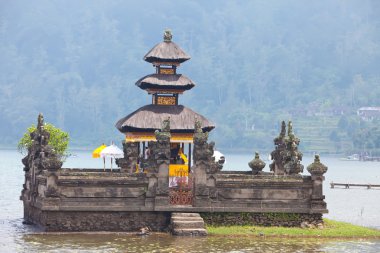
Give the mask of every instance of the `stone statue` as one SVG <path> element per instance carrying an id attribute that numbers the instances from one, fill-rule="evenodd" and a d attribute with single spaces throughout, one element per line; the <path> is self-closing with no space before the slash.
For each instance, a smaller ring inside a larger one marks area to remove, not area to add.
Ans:
<path id="1" fill-rule="evenodd" d="M 210 148 L 207 142 L 208 140 L 208 132 L 204 133 L 201 126 L 201 122 L 196 119 L 195 121 L 194 128 L 194 138 L 193 136 L 194 142 L 194 153 L 193 157 L 194 161 L 204 162 L 208 162 L 210 161 L 213 154 L 213 150 L 212 149 L 212 154 Z"/>
<path id="2" fill-rule="evenodd" d="M 57 170 L 62 167 L 62 163 L 57 155 L 52 148 L 48 143 L 50 136 L 49 132 L 44 129 L 44 118 L 42 114 L 39 114 L 38 119 L 37 127 L 35 131 L 30 134 L 31 139 L 33 144 L 28 149 L 28 153 L 26 157 L 22 160 L 25 166 L 25 170 L 29 170 L 33 165 L 35 169 L 35 172 L 39 172 L 43 170 Z"/>
<path id="3" fill-rule="evenodd" d="M 260 159 L 259 154 L 258 152 L 255 152 L 255 158 L 251 161 L 248 164 L 251 169 L 252 169 L 252 173 L 255 175 L 262 171 L 266 164 L 265 162 Z"/>
<path id="4" fill-rule="evenodd" d="M 302 161 L 303 156 L 302 152 L 298 151 L 298 146 L 300 142 L 300 139 L 295 136 L 293 132 L 292 122 L 290 120 L 288 123 L 288 135 L 285 139 L 286 150 L 281 153 L 285 171 L 285 173 L 289 175 L 294 174 L 298 174 L 302 172 L 303 172 L 304 166 L 299 162 Z"/>
<path id="5" fill-rule="evenodd" d="M 286 130 L 286 126 L 284 120 L 282 123 L 280 135 L 274 139 L 275 149 L 271 154 L 273 162 L 270 166 L 271 171 L 273 171 L 275 175 L 289 175 L 298 174 L 302 172 L 304 167 L 301 163 L 303 154 L 298 150 L 298 146 L 301 140 L 295 136 L 293 132 L 293 128 L 291 120 L 288 123 L 288 131 L 287 136 L 285 136 Z"/>
<path id="6" fill-rule="evenodd" d="M 279 136 L 274 139 L 275 149 L 275 150 L 271 152 L 271 157 L 273 161 L 269 166 L 270 167 L 270 171 L 273 171 L 275 175 L 282 175 L 286 172 L 283 166 L 281 151 L 282 153 L 286 148 L 285 142 L 286 130 L 286 126 L 285 121 L 282 121 L 281 126 L 281 131 L 279 135 Z"/>
<path id="7" fill-rule="evenodd" d="M 223 168 L 223 164 L 218 164 L 220 163 L 215 162 L 215 158 L 213 157 L 214 153 L 214 149 L 215 143 L 213 142 L 208 143 L 208 132 L 203 132 L 201 125 L 201 122 L 196 119 L 194 126 L 194 135 L 193 139 L 194 143 L 193 157 L 195 166 L 201 164 L 206 165 L 207 173 L 215 173 L 219 171 Z"/>
<path id="8" fill-rule="evenodd" d="M 31 179 L 30 184 L 31 194 L 36 195 L 38 191 L 37 186 L 36 177 L 44 171 L 46 171 L 51 174 L 53 174 L 62 167 L 62 163 L 59 157 L 48 143 L 50 135 L 44 128 L 44 119 L 42 114 L 39 114 L 37 126 L 36 130 L 29 134 L 32 140 L 32 145 L 28 149 L 28 155 L 21 160 L 24 165 L 24 171 L 29 174 Z M 55 190 L 48 185 L 47 195 L 51 196 L 55 196 L 57 194 Z"/>
<path id="9" fill-rule="evenodd" d="M 158 130 L 155 131 L 155 134 L 157 142 L 151 144 L 151 152 L 153 156 L 155 161 L 159 163 L 159 160 L 163 161 L 164 160 L 170 160 L 170 140 L 171 136 L 170 131 L 170 117 L 167 118 L 167 119 L 162 122 L 162 127 L 160 131 Z"/>

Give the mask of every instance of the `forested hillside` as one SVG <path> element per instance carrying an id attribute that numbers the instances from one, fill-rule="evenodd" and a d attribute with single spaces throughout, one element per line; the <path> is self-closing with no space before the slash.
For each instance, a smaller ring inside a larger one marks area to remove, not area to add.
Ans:
<path id="1" fill-rule="evenodd" d="M 161 42 L 164 28 L 171 28 L 174 40 L 193 58 L 178 69 L 196 82 L 196 87 L 182 96 L 180 102 L 211 119 L 217 126 L 212 135 L 218 148 L 225 150 L 271 150 L 273 138 L 278 134 L 280 121 L 293 119 L 295 132 L 301 137 L 302 149 L 320 152 L 340 152 L 363 149 L 380 149 L 379 121 L 363 122 L 356 115 L 357 108 L 364 106 L 380 106 L 380 1 L 372 0 L 332 0 L 310 1 L 287 0 L 245 1 L 55 1 L 0 1 L 0 145 L 15 145 L 30 124 L 35 123 L 39 112 L 44 112 L 45 120 L 69 132 L 71 136 L 71 146 L 94 147 L 103 142 L 107 143 L 113 140 L 119 143 L 123 137 L 114 126 L 117 120 L 149 102 L 151 97 L 133 84 L 141 77 L 154 72 L 153 67 L 141 59 L 156 43 Z"/>

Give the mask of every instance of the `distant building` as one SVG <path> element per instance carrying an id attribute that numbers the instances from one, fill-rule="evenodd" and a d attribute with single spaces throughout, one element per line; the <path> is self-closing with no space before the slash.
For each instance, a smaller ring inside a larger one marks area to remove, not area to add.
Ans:
<path id="1" fill-rule="evenodd" d="M 304 117 L 325 116 L 330 117 L 337 116 L 341 116 L 346 114 L 350 111 L 348 107 L 340 106 L 332 106 L 328 108 L 322 109 L 321 108 L 321 104 L 315 103 L 311 103 L 310 105 L 306 106 L 300 106 L 289 110 L 289 113 L 294 117 L 300 116 Z"/>
<path id="2" fill-rule="evenodd" d="M 380 118 L 380 107 L 360 107 L 357 112 L 358 116 L 360 116 L 362 120 L 368 121 L 372 121 L 373 119 Z"/>

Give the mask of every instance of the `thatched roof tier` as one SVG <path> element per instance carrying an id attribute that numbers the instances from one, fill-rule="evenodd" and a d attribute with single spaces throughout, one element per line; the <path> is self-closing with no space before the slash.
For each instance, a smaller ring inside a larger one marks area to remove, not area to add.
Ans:
<path id="1" fill-rule="evenodd" d="M 166 74 L 152 74 L 144 77 L 137 81 L 136 84 L 139 88 L 144 89 L 171 89 L 189 90 L 195 86 L 195 83 L 187 77 L 181 74 L 168 75 Z"/>
<path id="2" fill-rule="evenodd" d="M 176 133 L 194 133 L 194 124 L 196 119 L 201 122 L 203 131 L 211 131 L 215 126 L 214 124 L 201 115 L 182 105 L 146 105 L 132 113 L 121 119 L 115 125 L 118 130 L 123 133 L 130 132 L 152 132 L 158 129 L 160 129 L 163 121 L 170 117 L 170 122 L 171 132 Z"/>
<path id="3" fill-rule="evenodd" d="M 151 63 L 157 62 L 180 63 L 184 62 L 190 59 L 190 56 L 183 51 L 177 44 L 171 41 L 165 41 L 160 43 L 155 46 L 144 56 L 144 60 Z"/>

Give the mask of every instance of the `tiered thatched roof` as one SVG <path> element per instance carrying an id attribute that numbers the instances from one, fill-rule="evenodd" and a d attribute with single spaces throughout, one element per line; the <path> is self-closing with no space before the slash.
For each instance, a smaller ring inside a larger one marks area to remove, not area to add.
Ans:
<path id="1" fill-rule="evenodd" d="M 136 84 L 139 88 L 144 89 L 171 89 L 188 90 L 194 87 L 195 86 L 194 82 L 187 77 L 181 74 L 168 75 L 164 74 L 152 74 L 144 77 L 137 81 Z"/>
<path id="2" fill-rule="evenodd" d="M 161 105 L 160 106 L 154 105 L 147 105 L 142 107 L 134 112 L 119 120 L 116 124 L 117 129 L 122 133 L 131 132 L 152 132 L 158 129 L 161 129 L 161 125 L 163 121 L 170 117 L 170 122 L 171 132 L 176 133 L 194 133 L 194 124 L 196 119 L 201 122 L 203 131 L 211 131 L 215 126 L 214 124 L 201 115 L 182 105 L 167 105 L 169 106 Z"/>
<path id="3" fill-rule="evenodd" d="M 144 60 L 151 63 L 158 62 L 166 62 L 181 63 L 186 61 L 190 59 L 190 56 L 183 51 L 178 45 L 171 41 L 165 41 L 160 43 L 155 46 L 144 56 Z"/>

